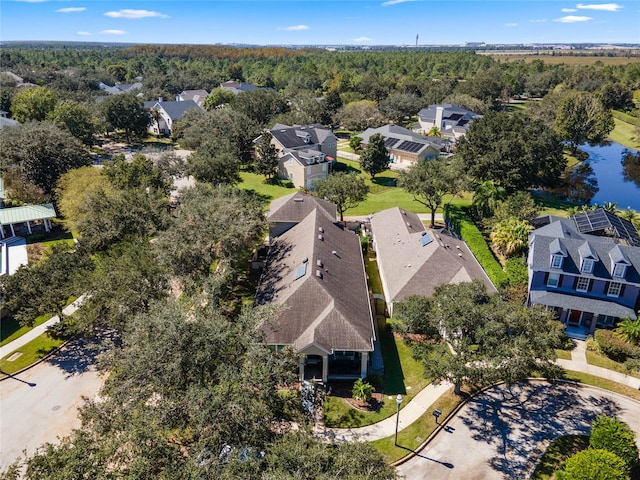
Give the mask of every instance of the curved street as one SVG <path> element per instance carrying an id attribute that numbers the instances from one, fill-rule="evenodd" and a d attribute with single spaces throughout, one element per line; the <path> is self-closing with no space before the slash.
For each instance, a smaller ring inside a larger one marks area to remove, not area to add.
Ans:
<path id="1" fill-rule="evenodd" d="M 0 473 L 26 451 L 27 455 L 31 455 L 45 442 L 56 443 L 59 437 L 64 437 L 80 425 L 77 408 L 83 403 L 83 398 L 95 398 L 105 378 L 99 376 L 94 365 L 96 350 L 88 349 L 84 340 L 74 339 L 51 357 L 20 374 L 15 375 L 0 382 Z"/>
<path id="2" fill-rule="evenodd" d="M 503 385 L 495 387 L 469 401 L 446 425 L 428 445 L 415 456 L 398 467 L 398 472 L 408 480 L 446 480 L 450 479 L 481 480 L 518 480 L 529 477 L 551 440 L 567 434 L 588 434 L 592 419 L 601 414 L 607 414 L 618 418 L 627 423 L 640 439 L 640 402 L 618 394 L 596 388 L 563 383 L 532 382 L 514 387 L 510 393 Z"/>

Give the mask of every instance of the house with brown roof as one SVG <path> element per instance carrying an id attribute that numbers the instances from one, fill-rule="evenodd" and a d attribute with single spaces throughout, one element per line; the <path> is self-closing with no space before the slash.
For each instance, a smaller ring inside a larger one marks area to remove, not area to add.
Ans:
<path id="1" fill-rule="evenodd" d="M 337 137 L 329 130 L 319 125 L 298 125 L 290 126 L 277 124 L 268 132 L 273 136 L 272 143 L 279 151 L 278 175 L 282 178 L 290 180 L 295 187 L 313 190 L 314 183 L 319 180 L 324 180 L 332 170 L 337 154 Z"/>
<path id="2" fill-rule="evenodd" d="M 436 287 L 445 284 L 455 284 L 480 280 L 485 284 L 488 292 L 497 292 L 496 288 L 482 268 L 464 241 L 460 240 L 444 229 L 427 229 L 418 216 L 411 212 L 395 207 L 377 213 L 371 217 L 372 237 L 385 298 L 391 316 L 394 304 L 411 295 L 420 295 L 429 296 L 433 294 Z"/>
<path id="3" fill-rule="evenodd" d="M 335 204 L 317 197 L 299 192 L 298 192 L 273 200 L 270 205 L 267 215 L 267 219 L 269 223 L 269 234 L 270 238 L 277 237 L 299 223 L 310 214 L 313 210 L 319 209 L 335 223 L 337 216 L 337 209 Z"/>
<path id="4" fill-rule="evenodd" d="M 307 195 L 296 194 L 274 209 L 270 219 L 285 219 L 288 224 L 299 218 L 296 224 L 271 240 L 266 262 L 256 295 L 255 305 L 273 303 L 281 306 L 275 321 L 261 326 L 266 342 L 276 350 L 291 345 L 299 355 L 299 379 L 320 379 L 324 382 L 333 379 L 355 379 L 367 376 L 376 337 L 359 236 L 335 223 L 335 211 L 332 216 L 321 204 L 314 204 Z"/>

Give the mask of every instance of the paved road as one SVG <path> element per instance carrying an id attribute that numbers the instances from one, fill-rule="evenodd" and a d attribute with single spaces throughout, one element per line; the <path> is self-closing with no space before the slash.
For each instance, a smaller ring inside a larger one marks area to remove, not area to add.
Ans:
<path id="1" fill-rule="evenodd" d="M 28 455 L 34 454 L 36 448 L 46 442 L 55 443 L 60 436 L 65 436 L 80 425 L 77 415 L 77 407 L 82 404 L 82 397 L 94 398 L 103 382 L 103 378 L 98 375 L 94 366 L 95 351 L 86 349 L 85 343 L 80 340 L 73 340 L 57 354 L 46 361 L 12 378 L 8 378 L 0 382 L 0 473 L 26 450 Z"/>
<path id="2" fill-rule="evenodd" d="M 592 419 L 599 414 L 606 413 L 622 419 L 634 430 L 640 440 L 640 402 L 609 392 L 585 386 L 580 387 L 564 384 L 536 383 L 523 385 L 517 389 L 518 395 L 514 398 L 502 387 L 496 387 L 466 404 L 447 424 L 448 431 L 442 431 L 415 457 L 398 467 L 398 472 L 409 480 L 447 480 L 451 479 L 478 480 L 520 480 L 529 476 L 549 442 L 553 439 L 567 434 L 588 433 Z"/>

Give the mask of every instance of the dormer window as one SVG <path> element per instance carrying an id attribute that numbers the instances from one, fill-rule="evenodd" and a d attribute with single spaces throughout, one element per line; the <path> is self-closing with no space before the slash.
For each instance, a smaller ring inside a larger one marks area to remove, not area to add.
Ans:
<path id="1" fill-rule="evenodd" d="M 613 277 L 619 278 L 623 278 L 625 277 L 626 269 L 626 265 L 622 263 L 616 263 L 614 266 L 613 273 Z"/>
<path id="2" fill-rule="evenodd" d="M 562 268 L 563 261 L 564 257 L 561 255 L 552 255 L 551 266 L 553 268 L 558 269 Z"/>
<path id="3" fill-rule="evenodd" d="M 585 258 L 582 261 L 582 266 L 581 271 L 585 273 L 592 273 L 595 261 L 593 259 Z"/>

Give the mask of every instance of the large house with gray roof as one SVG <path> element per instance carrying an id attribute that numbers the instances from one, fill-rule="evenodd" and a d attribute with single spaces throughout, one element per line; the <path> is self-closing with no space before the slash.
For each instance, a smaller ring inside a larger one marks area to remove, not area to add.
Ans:
<path id="1" fill-rule="evenodd" d="M 156 101 L 152 101 L 144 102 L 144 107 L 152 111 L 158 112 L 158 117 L 155 119 L 152 112 L 149 128 L 149 132 L 158 135 L 171 135 L 174 123 L 183 117 L 188 110 L 195 109 L 199 111 L 204 111 L 194 100 L 174 101 L 164 101 L 161 97 Z"/>
<path id="2" fill-rule="evenodd" d="M 528 293 L 528 303 L 544 305 L 557 313 L 559 320 L 565 324 L 569 335 L 583 339 L 597 328 L 612 328 L 620 318 L 636 318 L 640 294 L 640 237 L 631 223 L 603 209 L 581 213 L 568 218 L 549 216 L 536 219 L 535 224 L 539 226 L 529 234 L 528 271 L 529 276 Z"/>
<path id="3" fill-rule="evenodd" d="M 391 316 L 395 303 L 411 295 L 431 296 L 438 285 L 455 284 L 479 280 L 485 284 L 488 292 L 495 293 L 497 290 L 465 243 L 444 229 L 428 229 L 416 214 L 397 207 L 375 213 L 371 218 L 372 239 L 386 303 Z"/>
<path id="4" fill-rule="evenodd" d="M 398 125 L 385 125 L 378 128 L 369 128 L 357 136 L 362 138 L 362 145 L 367 146 L 372 135 L 379 134 L 383 136 L 385 145 L 389 153 L 391 163 L 403 167 L 408 167 L 419 161 L 430 159 L 438 157 L 441 153 L 449 151 L 451 141 L 435 137 L 426 137 Z"/>
<path id="5" fill-rule="evenodd" d="M 473 120 L 482 116 L 466 109 L 450 104 L 445 104 L 441 105 L 429 105 L 429 108 L 421 109 L 418 113 L 420 126 L 423 132 L 428 133 L 433 127 L 437 127 L 443 137 L 455 139 L 459 138 L 465 134 Z"/>
<path id="6" fill-rule="evenodd" d="M 329 130 L 319 125 L 298 125 L 290 126 L 277 124 L 268 132 L 273 136 L 272 143 L 279 151 L 278 176 L 290 180 L 295 187 L 312 190 L 316 181 L 325 179 L 332 170 L 337 154 L 337 137 Z"/>
<path id="7" fill-rule="evenodd" d="M 299 355 L 299 379 L 334 380 L 367 377 L 371 362 L 371 355 L 375 348 L 376 336 L 361 247 L 358 235 L 336 224 L 335 207 L 332 211 L 309 195 L 296 193 L 274 207 L 268 218 L 272 222 L 296 223 L 271 239 L 266 262 L 256 295 L 255 305 L 273 303 L 281 306 L 275 321 L 261 325 L 266 342 L 276 350 L 291 345 Z"/>

